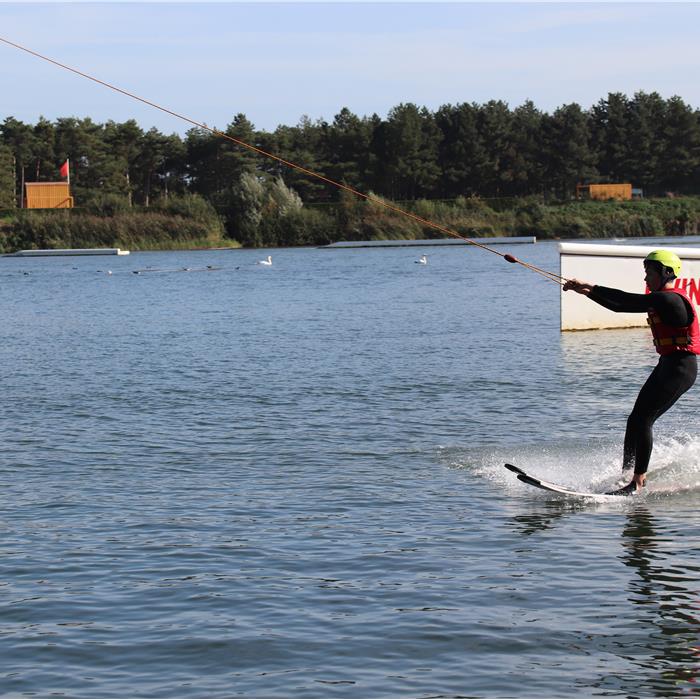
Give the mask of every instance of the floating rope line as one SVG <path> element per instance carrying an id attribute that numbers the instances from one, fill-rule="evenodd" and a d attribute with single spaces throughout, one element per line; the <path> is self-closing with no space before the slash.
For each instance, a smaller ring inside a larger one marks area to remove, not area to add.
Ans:
<path id="1" fill-rule="evenodd" d="M 417 222 L 501 257 L 508 262 L 518 264 L 560 285 L 566 280 L 559 275 L 518 259 L 512 255 L 502 253 L 489 246 L 463 236 L 451 229 L 403 209 L 393 204 L 359 191 L 347 185 L 333 180 L 325 176 L 211 127 L 116 86 L 30 49 L 0 36 L 0 42 L 29 54 L 40 59 L 158 110 L 245 148 L 335 187 L 348 192 L 356 196 L 407 217 Z"/>

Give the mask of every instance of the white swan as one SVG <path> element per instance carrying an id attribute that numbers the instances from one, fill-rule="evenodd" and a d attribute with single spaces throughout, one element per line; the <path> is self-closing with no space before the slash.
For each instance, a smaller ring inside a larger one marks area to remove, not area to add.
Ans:
<path id="1" fill-rule="evenodd" d="M 272 266 L 272 260 L 271 255 L 268 255 L 266 260 L 262 260 L 257 262 L 257 264 L 270 266 L 271 264 Z"/>
<path id="2" fill-rule="evenodd" d="M 421 264 L 427 264 L 428 262 L 427 256 L 426 255 L 422 255 L 420 259 L 414 262 Z"/>

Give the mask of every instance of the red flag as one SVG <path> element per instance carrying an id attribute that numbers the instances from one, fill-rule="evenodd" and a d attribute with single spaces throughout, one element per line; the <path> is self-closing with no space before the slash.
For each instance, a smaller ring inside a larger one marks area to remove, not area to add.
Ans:
<path id="1" fill-rule="evenodd" d="M 63 178 L 68 178 L 69 176 L 69 162 L 67 159 L 62 166 L 60 168 L 60 177 Z"/>

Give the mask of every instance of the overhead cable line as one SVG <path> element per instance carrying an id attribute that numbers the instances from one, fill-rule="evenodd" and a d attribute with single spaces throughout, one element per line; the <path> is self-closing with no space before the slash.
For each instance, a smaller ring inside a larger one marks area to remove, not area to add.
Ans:
<path id="1" fill-rule="evenodd" d="M 0 42 L 29 54 L 40 59 L 151 107 L 236 144 L 241 147 L 252 151 L 335 187 L 348 192 L 356 196 L 407 217 L 419 223 L 501 257 L 509 263 L 516 263 L 562 286 L 565 279 L 559 275 L 518 259 L 512 255 L 502 253 L 487 245 L 463 236 L 449 228 L 408 211 L 382 199 L 368 195 L 345 184 L 333 180 L 323 175 L 232 136 L 121 88 L 37 52 L 0 36 Z"/>

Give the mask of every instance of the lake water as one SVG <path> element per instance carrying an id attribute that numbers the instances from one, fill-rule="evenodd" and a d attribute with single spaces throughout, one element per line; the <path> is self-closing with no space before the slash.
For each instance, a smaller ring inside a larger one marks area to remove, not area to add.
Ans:
<path id="1" fill-rule="evenodd" d="M 700 696 L 700 629 L 699 618 L 700 390 L 697 386 L 658 422 L 648 490 L 640 496 L 613 504 L 566 500 L 519 483 L 502 465 L 506 460 L 573 488 L 603 490 L 618 480 L 625 418 L 655 358 L 645 330 L 559 333 L 559 286 L 476 248 L 271 250 L 273 266 L 260 266 L 261 251 L 137 253 L 124 257 L 0 259 L 2 326 L 0 452 L 0 694 L 9 697 L 507 697 Z M 558 272 L 556 244 L 540 243 L 503 251 Z M 425 251 L 429 265 L 414 263 Z"/>

